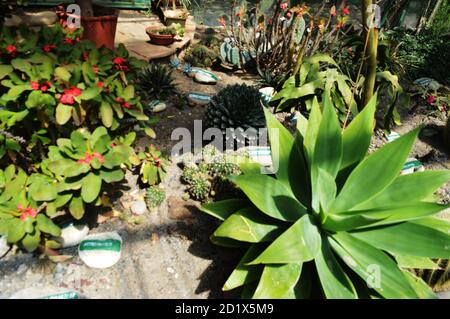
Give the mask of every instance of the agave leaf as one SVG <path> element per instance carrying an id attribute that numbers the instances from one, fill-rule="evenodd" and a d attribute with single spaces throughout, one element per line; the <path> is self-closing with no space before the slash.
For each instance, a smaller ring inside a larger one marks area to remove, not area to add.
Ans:
<path id="1" fill-rule="evenodd" d="M 304 145 L 310 165 L 311 165 L 313 156 L 318 133 L 320 125 L 322 118 L 322 114 L 320 108 L 320 106 L 318 102 L 317 97 L 314 97 L 310 114 L 307 128 L 304 139 Z"/>
<path id="2" fill-rule="evenodd" d="M 438 299 L 438 297 L 424 281 L 410 272 L 403 269 L 403 273 L 417 294 L 420 299 Z"/>
<path id="3" fill-rule="evenodd" d="M 343 155 L 342 159 L 341 170 L 361 161 L 366 156 L 372 136 L 374 125 L 374 116 L 376 108 L 377 98 L 376 93 L 360 114 L 359 113 L 345 130 L 344 130 L 342 138 L 343 148 Z"/>
<path id="4" fill-rule="evenodd" d="M 275 179 L 266 175 L 250 175 L 246 176 L 230 176 L 227 178 L 234 183 L 243 191 L 259 210 L 272 217 L 284 221 L 294 221 L 300 218 L 304 214 L 306 213 L 306 208 L 297 201 L 291 191 L 287 188 L 282 183 Z"/>
<path id="5" fill-rule="evenodd" d="M 255 244 L 250 247 L 242 258 L 237 266 L 230 276 L 227 280 L 222 290 L 224 291 L 228 291 L 247 284 L 255 281 L 259 279 L 262 271 L 262 267 L 253 265 L 251 266 L 245 265 L 249 262 L 258 256 L 266 246 L 264 245 L 259 245 Z"/>
<path id="6" fill-rule="evenodd" d="M 247 207 L 251 204 L 247 200 L 237 199 L 228 199 L 230 200 L 225 200 L 217 202 L 206 203 L 201 206 L 201 210 L 206 213 L 222 221 L 228 218 L 232 214 L 243 208 Z"/>
<path id="7" fill-rule="evenodd" d="M 362 161 L 353 171 L 348 178 L 341 191 L 330 208 L 333 213 L 337 213 L 350 210 L 358 204 L 370 199 L 388 187 L 398 175 L 402 168 L 407 158 L 420 129 L 416 129 L 394 141 L 387 144 Z"/>
<path id="8" fill-rule="evenodd" d="M 391 185 L 374 197 L 366 201 L 355 206 L 352 210 L 360 210 L 386 206 L 401 205 L 423 200 L 434 193 L 442 185 L 450 180 L 450 171 L 424 171 L 406 175 L 402 175 L 396 178 Z"/>
<path id="9" fill-rule="evenodd" d="M 300 277 L 302 269 L 302 264 L 289 263 L 291 264 L 279 265 L 269 265 L 265 266 L 260 280 L 253 297 L 255 299 L 291 299 L 295 298 L 295 294 L 294 289 Z"/>
<path id="10" fill-rule="evenodd" d="M 427 217 L 417 220 L 411 221 L 411 223 L 428 227 L 438 231 L 442 232 L 447 235 L 450 234 L 450 221 L 445 219 L 439 218 L 435 216 L 429 216 L 431 217 Z"/>
<path id="11" fill-rule="evenodd" d="M 387 255 L 381 251 L 370 245 L 346 233 L 338 233 L 331 236 L 330 244 L 333 249 L 348 266 L 354 271 L 373 289 L 385 298 L 392 298 L 397 299 L 410 298 L 414 299 L 418 297 L 414 290 L 394 261 Z"/>
<path id="12" fill-rule="evenodd" d="M 238 211 L 227 218 L 214 233 L 214 237 L 224 237 L 246 242 L 256 243 L 273 240 L 279 233 L 280 227 L 274 223 L 274 221 L 259 213 L 259 211 L 253 207 L 251 208 L 245 208 Z"/>
<path id="13" fill-rule="evenodd" d="M 386 227 L 380 227 L 357 231 L 351 233 L 352 236 L 361 240 L 375 247 L 395 254 L 399 254 L 435 258 L 441 258 L 450 259 L 450 236 L 425 226 L 405 222 L 399 224 Z"/>
<path id="14" fill-rule="evenodd" d="M 277 238 L 265 251 L 249 264 L 273 264 L 296 263 L 300 263 L 312 260 L 320 252 L 321 238 L 318 228 L 312 223 L 312 219 L 309 215 L 305 215 Z"/>
<path id="15" fill-rule="evenodd" d="M 322 236 L 322 241 L 321 252 L 315 257 L 315 263 L 321 284 L 326 298 L 331 299 L 356 299 L 357 295 L 356 291 L 350 279 L 342 269 L 330 249 L 326 236 Z"/>
<path id="16" fill-rule="evenodd" d="M 416 269 L 441 269 L 438 264 L 437 264 L 430 259 L 431 258 L 413 256 L 401 255 L 395 254 L 395 258 L 399 267 L 403 268 Z"/>

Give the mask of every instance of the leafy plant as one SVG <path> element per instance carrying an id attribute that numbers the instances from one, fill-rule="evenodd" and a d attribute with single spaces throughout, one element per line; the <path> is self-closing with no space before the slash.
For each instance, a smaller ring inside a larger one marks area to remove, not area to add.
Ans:
<path id="1" fill-rule="evenodd" d="M 139 93 L 147 99 L 151 100 L 156 99 L 161 100 L 165 100 L 167 99 L 176 93 L 176 87 L 174 83 L 174 79 L 172 75 L 172 70 L 161 64 L 151 63 L 140 73 L 137 80 Z"/>
<path id="2" fill-rule="evenodd" d="M 322 110 L 318 102 L 314 100 L 309 120 L 301 118 L 294 137 L 266 110 L 266 115 L 274 162 L 279 161 L 278 169 L 273 176 L 261 174 L 259 165 L 249 162 L 240 165 L 244 175 L 228 177 L 247 195 L 248 200 L 235 199 L 203 205 L 203 211 L 223 221 L 212 237 L 214 243 L 230 247 L 244 247 L 247 251 L 223 287 L 224 291 L 244 286 L 243 296 L 257 298 L 308 298 L 314 290 L 328 298 L 436 298 L 424 282 L 402 268 L 395 259 L 402 255 L 417 261 L 432 258 L 449 258 L 449 222 L 433 216 L 449 206 L 434 203 L 432 195 L 439 187 L 450 180 L 450 171 L 428 171 L 405 175 L 399 175 L 420 130 L 416 129 L 367 156 L 373 129 L 373 120 L 376 104 L 375 97 L 355 118 L 347 128 L 342 131 L 331 99 L 324 95 Z"/>
<path id="3" fill-rule="evenodd" d="M 184 61 L 195 67 L 200 67 L 204 68 L 205 67 L 209 68 L 216 62 L 219 57 L 219 55 L 217 51 L 211 49 L 204 45 L 199 43 L 188 49 L 184 57 Z"/>
<path id="4" fill-rule="evenodd" d="M 139 152 L 138 157 L 141 161 L 140 172 L 140 177 L 142 182 L 146 184 L 155 185 L 160 183 L 164 180 L 167 171 L 168 161 L 165 157 L 163 157 L 160 151 L 156 149 L 155 145 L 151 145 L 143 152 Z"/>
<path id="5" fill-rule="evenodd" d="M 37 207 L 37 202 L 33 200 L 33 197 L 39 197 L 45 190 L 39 190 L 33 187 L 33 176 L 29 177 L 21 168 L 17 169 L 14 165 L 10 165 L 4 170 L 0 170 L 0 234 L 6 236 L 8 243 L 17 244 L 24 248 L 30 252 L 35 250 L 41 244 L 54 247 L 57 246 L 55 242 L 51 240 L 51 236 L 59 236 L 61 232 L 59 228 L 43 212 L 45 205 Z M 30 191 L 26 190 L 29 186 Z"/>
<path id="6" fill-rule="evenodd" d="M 63 194 L 69 193 L 71 196 L 69 207 L 70 212 L 75 219 L 79 219 L 83 217 L 85 210 L 85 204 L 94 204 L 98 206 L 102 204 L 102 191 L 105 185 L 110 183 L 119 182 L 124 179 L 124 173 L 120 165 L 127 163 L 134 151 L 131 147 L 124 144 L 120 145 L 113 144 L 111 139 L 105 127 L 99 127 L 91 134 L 83 129 L 72 132 L 70 139 L 59 138 L 57 142 L 57 146 L 50 146 L 47 160 L 44 166 L 59 180 L 58 189 L 58 193 Z"/>
<path id="7" fill-rule="evenodd" d="M 265 123 L 262 102 L 262 96 L 258 89 L 248 86 L 244 84 L 240 85 L 236 85 L 228 86 L 220 91 L 216 96 L 214 96 L 208 106 L 205 116 L 205 128 L 220 128 L 224 133 L 227 129 L 240 130 L 244 139 L 250 139 L 255 137 L 250 135 L 247 130 L 250 130 L 252 134 L 257 133 L 257 129 L 265 127 Z"/>

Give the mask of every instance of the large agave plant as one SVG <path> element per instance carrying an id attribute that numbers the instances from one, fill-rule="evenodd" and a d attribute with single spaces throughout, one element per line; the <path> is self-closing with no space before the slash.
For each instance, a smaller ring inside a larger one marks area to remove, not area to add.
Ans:
<path id="1" fill-rule="evenodd" d="M 428 171 L 405 175 L 399 175 L 420 129 L 417 129 L 386 145 L 372 154 L 367 155 L 373 129 L 373 119 L 376 102 L 374 98 L 345 130 L 341 130 L 332 102 L 324 96 L 323 108 L 314 100 L 310 118 L 299 121 L 297 134 L 293 137 L 268 111 L 266 114 L 274 161 L 279 160 L 279 168 L 273 176 L 261 174 L 257 164 L 241 164 L 243 175 L 228 177 L 248 196 L 246 200 L 233 199 L 204 205 L 203 211 L 224 221 L 211 237 L 214 243 L 230 247 L 245 247 L 246 252 L 224 286 L 223 290 L 230 290 L 243 286 L 243 297 L 264 298 L 304 298 L 322 296 L 328 298 L 434 298 L 434 294 L 424 282 L 405 269 L 431 263 L 430 258 L 450 258 L 450 223 L 434 215 L 449 206 L 434 203 L 433 194 L 441 185 L 450 180 L 450 171 Z"/>
<path id="2" fill-rule="evenodd" d="M 257 129 L 265 127 L 265 122 L 263 108 L 261 102 L 262 96 L 258 89 L 248 86 L 244 84 L 240 85 L 236 84 L 225 88 L 212 98 L 205 115 L 205 124 L 206 128 L 219 128 L 224 132 L 228 129 L 242 129 L 242 135 L 245 139 L 255 136 Z M 252 135 L 245 134 L 250 128 Z"/>
<path id="3" fill-rule="evenodd" d="M 176 93 L 176 87 L 174 83 L 173 84 L 174 79 L 172 75 L 172 71 L 165 66 L 161 64 L 151 63 L 138 75 L 138 88 L 141 94 L 148 99 L 155 99 L 164 100 L 168 98 Z"/>

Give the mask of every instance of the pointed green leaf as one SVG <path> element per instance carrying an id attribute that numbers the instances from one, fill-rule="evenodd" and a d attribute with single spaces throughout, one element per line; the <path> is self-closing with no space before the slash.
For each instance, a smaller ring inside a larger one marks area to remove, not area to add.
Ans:
<path id="1" fill-rule="evenodd" d="M 247 200 L 237 199 L 232 199 L 228 200 L 225 200 L 217 202 L 206 203 L 201 206 L 201 210 L 206 213 L 220 220 L 224 220 L 234 213 L 241 209 L 251 205 Z"/>
<path id="2" fill-rule="evenodd" d="M 292 264 L 280 265 L 269 265 L 265 266 L 258 285 L 252 299 L 294 299 L 295 297 L 294 289 L 300 277 L 302 269 L 302 264 L 298 264 L 290 263 Z"/>
<path id="3" fill-rule="evenodd" d="M 401 255 L 397 255 L 396 253 L 395 258 L 399 267 L 403 268 L 416 269 L 440 269 L 439 265 L 432 261 L 430 258 L 413 256 Z"/>

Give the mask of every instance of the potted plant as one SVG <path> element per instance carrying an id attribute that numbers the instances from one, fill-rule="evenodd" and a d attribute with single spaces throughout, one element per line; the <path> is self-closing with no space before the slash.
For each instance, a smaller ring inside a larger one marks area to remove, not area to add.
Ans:
<path id="1" fill-rule="evenodd" d="M 156 30 L 151 27 L 150 27 L 146 29 L 146 33 L 149 35 L 151 43 L 158 45 L 168 45 L 172 44 L 175 40 L 175 36 L 177 35 L 175 28 L 169 27 L 165 27 L 160 29 L 156 29 Z"/>
<path id="2" fill-rule="evenodd" d="M 189 15 L 189 11 L 186 8 L 192 4 L 192 0 L 176 0 L 178 1 L 170 0 L 159 0 L 163 2 L 164 7 L 163 11 L 164 19 L 166 26 L 170 26 L 173 24 L 177 23 L 184 27 L 187 19 Z M 181 8 L 177 8 L 177 3 L 181 4 Z M 169 8 L 170 3 L 172 8 L 170 10 Z"/>
<path id="3" fill-rule="evenodd" d="M 115 36 L 119 11 L 120 10 L 94 5 L 92 0 L 75 0 L 75 3 L 79 5 L 81 9 L 81 24 L 83 28 L 83 38 L 95 42 L 98 48 L 104 46 L 110 49 L 114 49 Z"/>

